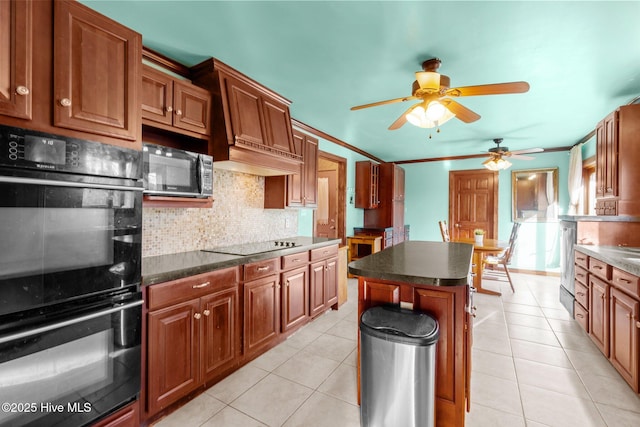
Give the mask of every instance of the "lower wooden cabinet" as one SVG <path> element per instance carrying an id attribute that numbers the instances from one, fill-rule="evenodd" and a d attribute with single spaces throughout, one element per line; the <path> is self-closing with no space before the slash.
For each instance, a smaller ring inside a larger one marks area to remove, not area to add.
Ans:
<path id="1" fill-rule="evenodd" d="M 283 272 L 281 277 L 282 283 L 282 332 L 286 332 L 291 331 L 308 322 L 309 316 L 309 268 L 306 264 L 305 266 L 289 271 Z"/>
<path id="2" fill-rule="evenodd" d="M 591 275 L 590 274 L 589 283 L 590 283 L 589 290 L 589 333 L 592 340 L 605 356 L 609 357 L 609 284 Z"/>
<path id="3" fill-rule="evenodd" d="M 328 259 L 311 263 L 310 268 L 310 314 L 313 318 L 330 308 L 338 302 L 338 296 L 337 257 L 333 257 Z"/>
<path id="4" fill-rule="evenodd" d="M 177 401 L 225 370 L 234 366 L 240 354 L 239 338 L 240 332 L 238 324 L 239 306 L 238 290 L 239 280 L 238 268 L 233 267 L 151 286 L 148 292 L 147 339 L 147 361 L 146 407 L 148 415 L 153 415 Z"/>
<path id="5" fill-rule="evenodd" d="M 611 334 L 610 339 L 610 361 L 629 385 L 630 385 L 637 394 L 639 390 L 639 377 L 638 373 L 640 361 L 639 354 L 639 347 L 640 323 L 638 322 L 640 310 L 640 302 L 617 289 L 612 288 L 610 298 L 611 302 L 610 307 Z"/>
<path id="6" fill-rule="evenodd" d="M 139 412 L 139 401 L 135 401 L 117 412 L 93 425 L 93 427 L 137 427 L 140 425 Z"/>
<path id="7" fill-rule="evenodd" d="M 244 353 L 245 357 L 249 357 L 270 345 L 272 341 L 276 339 L 280 332 L 280 287 L 279 276 L 274 274 L 248 282 L 244 282 Z"/>
<path id="8" fill-rule="evenodd" d="M 374 306 L 386 304 L 398 305 L 402 302 L 413 304 L 413 309 L 428 313 L 438 321 L 440 334 L 436 349 L 436 377 L 435 381 L 436 397 L 436 427 L 464 426 L 466 404 L 470 399 L 471 349 L 472 341 L 472 325 L 469 314 L 465 309 L 468 302 L 469 286 L 435 286 L 419 285 L 359 277 L 359 316 L 367 309 Z M 358 365 L 358 381 L 360 374 Z"/>

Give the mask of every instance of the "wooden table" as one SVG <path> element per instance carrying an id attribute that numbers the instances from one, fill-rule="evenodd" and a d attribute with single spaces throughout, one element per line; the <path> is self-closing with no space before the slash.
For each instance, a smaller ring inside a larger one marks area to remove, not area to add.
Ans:
<path id="1" fill-rule="evenodd" d="M 453 241 L 464 243 L 469 243 L 474 245 L 473 259 L 472 264 L 473 280 L 473 284 L 477 292 L 487 294 L 499 296 L 502 293 L 487 289 L 482 287 L 482 282 L 483 262 L 486 255 L 494 255 L 502 253 L 507 247 L 507 245 L 495 239 L 483 239 L 482 245 L 476 244 L 475 239 L 465 238 L 460 238 Z"/>
<path id="2" fill-rule="evenodd" d="M 348 262 L 350 262 L 361 258 L 361 257 L 370 255 L 374 253 L 380 252 L 382 243 L 382 237 L 373 235 L 359 235 L 355 236 L 351 236 L 347 237 L 348 255 Z M 351 273 L 347 277 L 354 277 Z"/>

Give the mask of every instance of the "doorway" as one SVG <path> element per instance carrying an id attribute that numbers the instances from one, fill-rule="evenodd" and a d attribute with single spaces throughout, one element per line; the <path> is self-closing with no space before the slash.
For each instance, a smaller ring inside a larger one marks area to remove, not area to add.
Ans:
<path id="1" fill-rule="evenodd" d="M 313 233 L 314 237 L 323 237 L 338 238 L 342 240 L 342 245 L 346 244 L 346 159 L 332 154 L 320 151 L 318 155 L 318 185 L 317 189 L 318 201 L 318 208 L 314 210 L 313 221 L 314 226 Z"/>
<path id="2" fill-rule="evenodd" d="M 497 239 L 498 232 L 497 228 L 498 220 L 498 172 L 482 169 L 478 170 L 449 171 L 449 220 L 450 234 L 453 239 L 462 238 L 473 238 L 473 231 L 478 228 L 485 230 L 488 238 Z"/>

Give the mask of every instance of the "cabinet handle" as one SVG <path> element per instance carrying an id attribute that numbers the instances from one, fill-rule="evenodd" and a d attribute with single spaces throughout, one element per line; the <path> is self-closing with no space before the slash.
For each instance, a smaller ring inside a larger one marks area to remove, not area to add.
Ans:
<path id="1" fill-rule="evenodd" d="M 167 112 L 171 112 L 173 111 L 173 107 L 171 106 L 167 106 L 166 109 Z"/>
<path id="2" fill-rule="evenodd" d="M 209 316 L 210 314 L 210 310 L 206 309 L 203 311 L 203 313 L 205 316 Z"/>
<path id="3" fill-rule="evenodd" d="M 16 87 L 16 94 L 24 96 L 29 94 L 30 92 L 30 90 L 25 86 L 20 85 Z"/>
<path id="4" fill-rule="evenodd" d="M 603 268 L 602 266 L 596 265 L 594 267 L 595 269 L 602 270 Z"/>
<path id="5" fill-rule="evenodd" d="M 195 319 L 197 320 L 201 318 L 201 314 L 199 313 L 195 313 L 194 316 Z"/>
<path id="6" fill-rule="evenodd" d="M 270 267 L 268 266 L 260 266 L 262 267 L 257 267 L 257 269 L 256 270 L 260 272 L 264 271 L 268 271 Z"/>
<path id="7" fill-rule="evenodd" d="M 576 293 L 580 296 L 584 296 L 585 294 L 582 292 L 578 292 Z"/>
<path id="8" fill-rule="evenodd" d="M 178 108 L 175 112 L 175 113 L 177 116 L 181 116 L 182 115 L 182 111 L 179 109 Z"/>
<path id="9" fill-rule="evenodd" d="M 192 288 L 195 289 L 202 288 L 206 287 L 210 285 L 210 282 L 207 282 L 196 285 L 193 285 Z"/>
<path id="10" fill-rule="evenodd" d="M 300 259 L 293 259 L 292 262 L 300 262 Z"/>
<path id="11" fill-rule="evenodd" d="M 584 318 L 584 315 L 579 313 L 576 313 L 576 316 L 580 318 Z"/>
<path id="12" fill-rule="evenodd" d="M 70 107 L 71 105 L 71 100 L 68 98 L 61 98 L 63 99 L 59 100 L 59 104 L 64 107 Z"/>
<path id="13" fill-rule="evenodd" d="M 631 283 L 631 281 L 623 278 L 618 278 L 619 281 L 629 284 Z"/>

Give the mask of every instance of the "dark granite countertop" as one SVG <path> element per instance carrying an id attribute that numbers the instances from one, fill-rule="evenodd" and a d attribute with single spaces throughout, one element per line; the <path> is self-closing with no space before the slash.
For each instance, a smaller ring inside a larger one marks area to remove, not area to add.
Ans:
<path id="1" fill-rule="evenodd" d="M 453 243 L 418 241 L 407 241 L 371 255 L 364 257 L 349 264 L 349 273 L 359 276 L 403 282 L 411 284 L 416 284 L 446 286 L 454 286 L 467 285 L 468 281 L 473 250 L 473 245 L 464 243 Z"/>
<path id="2" fill-rule="evenodd" d="M 593 257 L 622 270 L 637 276 L 640 276 L 640 248 L 609 246 L 585 245 L 576 245 L 575 249 L 585 254 Z"/>
<path id="3" fill-rule="evenodd" d="M 598 216 L 592 215 L 559 215 L 559 220 L 565 221 L 588 222 L 640 222 L 640 217 L 636 216 L 614 216 L 602 215 Z"/>
<path id="4" fill-rule="evenodd" d="M 193 251 L 149 257 L 142 258 L 142 267 L 143 285 L 149 285 L 174 280 L 223 268 L 236 266 L 308 250 L 340 243 L 341 239 L 334 239 L 315 237 L 298 237 L 285 239 L 299 244 L 294 247 L 284 248 L 263 253 L 245 256 L 233 255 L 201 251 Z"/>

